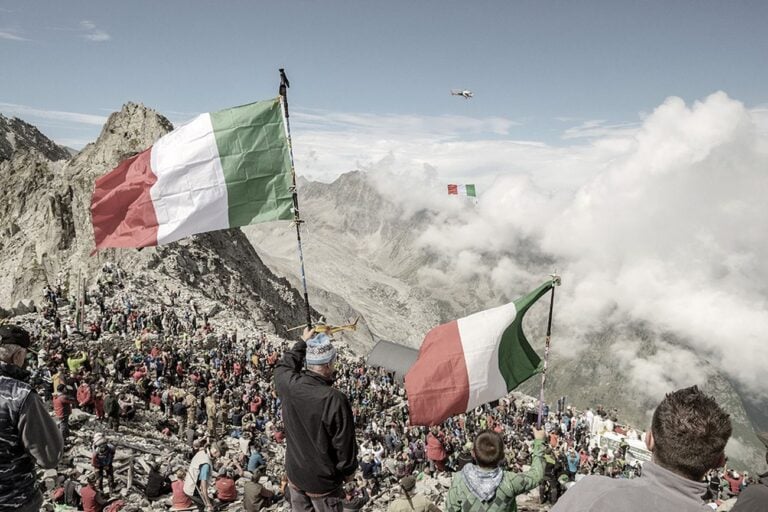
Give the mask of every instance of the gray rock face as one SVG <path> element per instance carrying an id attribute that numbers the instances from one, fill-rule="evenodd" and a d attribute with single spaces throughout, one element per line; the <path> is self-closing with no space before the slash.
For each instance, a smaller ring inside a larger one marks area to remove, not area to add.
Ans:
<path id="1" fill-rule="evenodd" d="M 30 299 L 23 299 L 14 304 L 11 310 L 14 316 L 23 315 L 36 312 L 36 307 L 34 301 Z"/>
<path id="2" fill-rule="evenodd" d="M 32 149 L 38 152 L 47 159 L 54 161 L 68 159 L 71 154 L 63 147 L 59 146 L 45 136 L 34 126 L 29 124 L 18 118 L 8 118 L 0 114 L 0 161 L 8 160 L 16 153 L 28 151 Z"/>
<path id="3" fill-rule="evenodd" d="M 0 305 L 6 308 L 22 299 L 42 297 L 43 286 L 61 284 L 67 298 L 75 295 L 85 286 L 93 285 L 104 261 L 110 260 L 126 268 L 143 269 L 148 281 L 161 280 L 171 287 L 194 290 L 224 305 L 234 305 L 272 323 L 278 332 L 302 323 L 305 316 L 302 298 L 285 279 L 277 278 L 262 262 L 241 231 L 236 229 L 199 235 L 169 245 L 137 251 L 132 249 L 106 250 L 91 256 L 94 245 L 90 214 L 90 201 L 96 178 L 110 171 L 121 161 L 145 149 L 174 127 L 166 118 L 140 104 L 130 103 L 110 116 L 96 142 L 88 145 L 71 160 L 54 162 L 46 156 L 47 143 L 41 141 L 39 146 L 12 147 L 6 159 L 0 158 L 0 172 L 4 185 L 0 191 L 0 259 L 4 271 L 0 276 Z M 26 133 L 35 128 L 20 121 L 12 124 L 25 126 Z"/>

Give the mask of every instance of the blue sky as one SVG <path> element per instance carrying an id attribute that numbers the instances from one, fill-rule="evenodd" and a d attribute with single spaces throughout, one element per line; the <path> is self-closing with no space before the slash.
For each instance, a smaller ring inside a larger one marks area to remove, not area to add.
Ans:
<path id="1" fill-rule="evenodd" d="M 285 67 L 292 83 L 290 94 L 296 140 L 317 131 L 354 133 L 364 127 L 373 137 L 380 121 L 383 137 L 417 128 L 417 136 L 456 140 L 511 140 L 565 146 L 615 130 L 630 129 L 671 95 L 692 103 L 720 90 L 751 108 L 768 104 L 768 35 L 768 3 L 761 1 L 452 1 L 354 1 L 210 2 L 178 0 L 148 1 L 68 1 L 0 0 L 0 112 L 30 121 L 59 142 L 78 148 L 97 137 L 103 118 L 129 100 L 144 103 L 178 123 L 200 113 L 274 96 L 280 67 Z M 448 95 L 451 88 L 470 88 L 477 95 L 470 101 Z M 365 165 L 365 155 L 340 166 Z M 332 152 L 333 148 L 313 147 L 314 152 Z"/>

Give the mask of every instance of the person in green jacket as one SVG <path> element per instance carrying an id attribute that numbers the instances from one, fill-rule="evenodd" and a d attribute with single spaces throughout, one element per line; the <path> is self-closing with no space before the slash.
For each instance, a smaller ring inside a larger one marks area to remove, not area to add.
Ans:
<path id="1" fill-rule="evenodd" d="M 544 430 L 534 429 L 534 439 L 531 468 L 526 473 L 516 473 L 512 471 L 505 471 L 498 465 L 504 458 L 504 450 L 503 439 L 498 433 L 486 430 L 477 435 L 472 450 L 476 464 L 466 464 L 459 473 L 455 473 L 446 499 L 446 510 L 450 512 L 477 512 L 481 511 L 496 512 L 515 512 L 517 508 L 515 497 L 537 487 L 544 475 L 543 445 L 545 434 Z"/>
<path id="2" fill-rule="evenodd" d="M 73 356 L 75 355 L 70 356 L 67 360 L 67 365 L 70 371 L 73 375 L 77 373 L 82 365 L 87 361 L 88 357 L 85 352 L 81 352 L 79 357 Z"/>

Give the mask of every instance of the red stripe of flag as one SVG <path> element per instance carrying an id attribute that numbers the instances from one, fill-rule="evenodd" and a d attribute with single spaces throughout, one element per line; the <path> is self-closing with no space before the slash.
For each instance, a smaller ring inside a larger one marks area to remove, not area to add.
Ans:
<path id="1" fill-rule="evenodd" d="M 469 384 L 467 368 L 458 328 L 458 321 L 454 321 L 438 326 L 428 332 L 421 346 L 418 358 L 405 376 L 405 384 L 408 400 L 410 421 L 412 425 L 431 425 L 438 424 L 448 417 L 466 412 L 469 398 Z"/>
<path id="2" fill-rule="evenodd" d="M 456 184 L 448 184 L 448 194 L 451 195 L 458 195 L 458 185 Z"/>
<path id="3" fill-rule="evenodd" d="M 150 191 L 157 179 L 151 168 L 151 147 L 141 153 L 123 161 L 111 172 L 97 179 L 91 203 L 91 211 L 96 249 L 111 247 L 141 247 L 157 245 L 158 222 Z"/>

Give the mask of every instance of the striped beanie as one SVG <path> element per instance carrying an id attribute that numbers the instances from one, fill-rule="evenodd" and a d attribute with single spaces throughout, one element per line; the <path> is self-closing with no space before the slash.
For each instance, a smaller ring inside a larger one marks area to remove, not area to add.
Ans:
<path id="1" fill-rule="evenodd" d="M 336 356 L 336 350 L 333 346 L 329 337 L 324 332 L 316 335 L 307 341 L 306 361 L 308 365 L 323 365 L 332 362 Z"/>

